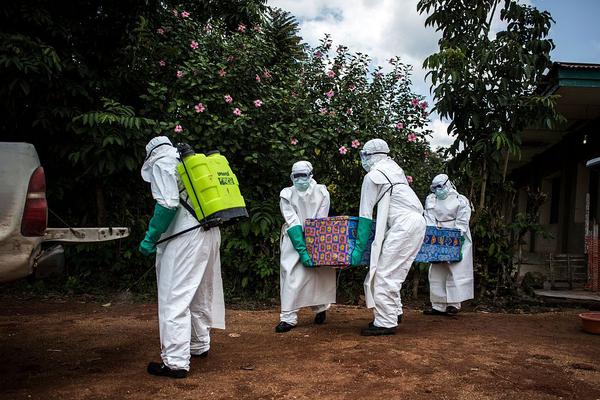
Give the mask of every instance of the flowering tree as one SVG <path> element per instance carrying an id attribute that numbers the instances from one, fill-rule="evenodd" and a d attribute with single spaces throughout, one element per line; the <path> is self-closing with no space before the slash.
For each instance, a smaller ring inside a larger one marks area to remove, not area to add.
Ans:
<path id="1" fill-rule="evenodd" d="M 218 21 L 199 22 L 185 9 L 174 9 L 166 16 L 162 25 L 154 27 L 143 45 L 152 49 L 147 60 L 151 77 L 147 95 L 145 116 L 153 118 L 175 142 L 187 141 L 199 152 L 219 149 L 227 158 L 238 176 L 251 218 L 224 232 L 224 270 L 234 282 L 238 279 L 242 287 L 273 287 L 264 280 L 278 271 L 278 246 L 281 221 L 278 204 L 280 189 L 290 185 L 289 174 L 293 162 L 302 159 L 313 162 L 315 179 L 328 186 L 332 196 L 332 214 L 357 214 L 363 169 L 357 151 L 369 138 L 380 137 L 389 143 L 393 156 L 404 169 L 422 196 L 431 178 L 428 166 L 439 166 L 439 159 L 432 157 L 426 137 L 429 133 L 425 128 L 428 116 L 428 104 L 410 90 L 410 68 L 396 58 L 389 60 L 391 68 L 386 74 L 380 66 L 370 72 L 371 60 L 365 55 L 351 54 L 345 46 L 332 51 L 330 38 L 326 37 L 316 49 L 308 49 L 301 57 L 292 51 L 282 54 L 272 34 L 274 17 L 252 26 L 240 24 L 232 31 Z"/>

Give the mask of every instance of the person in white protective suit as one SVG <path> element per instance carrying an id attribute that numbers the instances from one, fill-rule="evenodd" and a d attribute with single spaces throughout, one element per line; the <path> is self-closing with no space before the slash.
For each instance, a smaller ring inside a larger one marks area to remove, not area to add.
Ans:
<path id="1" fill-rule="evenodd" d="M 285 222 L 282 228 L 280 242 L 280 287 L 281 305 L 280 322 L 274 330 L 279 333 L 287 332 L 296 326 L 298 310 L 303 307 L 310 307 L 316 314 L 314 324 L 323 324 L 326 319 L 326 311 L 336 300 L 336 271 L 328 268 L 312 268 L 313 262 L 306 248 L 303 232 L 304 221 L 308 218 L 320 218 L 329 216 L 330 196 L 325 186 L 317 183 L 312 177 L 313 168 L 309 161 L 298 161 L 292 165 L 291 179 L 294 186 L 284 188 L 280 194 L 280 209 Z"/>
<path id="2" fill-rule="evenodd" d="M 468 199 L 464 196 L 459 194 L 447 175 L 441 173 L 433 179 L 430 189 L 432 193 L 427 198 L 425 204 L 425 217 L 427 225 L 443 228 L 455 228 L 460 229 L 462 236 L 462 260 L 454 263 L 441 263 L 431 264 L 429 272 L 430 294 L 431 307 L 423 311 L 428 315 L 454 315 L 458 313 L 461 307 L 461 302 L 474 298 L 473 260 L 472 251 L 472 239 L 469 224 L 472 208 Z"/>
<path id="3" fill-rule="evenodd" d="M 147 156 L 141 170 L 143 180 L 150 183 L 152 196 L 156 202 L 154 213 L 145 236 L 139 247 L 140 251 L 147 256 L 156 252 L 156 267 L 158 294 L 158 313 L 162 363 L 150 362 L 147 369 L 150 374 L 178 378 L 185 378 L 189 370 L 191 356 L 207 357 L 210 346 L 209 329 L 214 328 L 225 329 L 225 312 L 220 260 L 220 231 L 217 226 L 205 231 L 183 203 L 189 201 L 176 169 L 178 162 L 178 152 L 166 136 L 152 138 L 146 146 Z"/>
<path id="4" fill-rule="evenodd" d="M 372 139 L 366 143 L 361 151 L 361 162 L 367 173 L 364 178 L 361 191 L 360 210 L 356 244 L 351 257 L 353 266 L 359 265 L 372 228 L 374 207 L 377 206 L 375 238 L 371 247 L 369 272 L 365 280 L 365 296 L 367 307 L 374 309 L 374 321 L 361 331 L 362 336 L 392 335 L 402 318 L 402 308 L 400 296 L 400 289 L 423 242 L 426 226 L 421 202 L 409 185 L 402 168 L 388 156 L 390 149 L 383 139 Z"/>

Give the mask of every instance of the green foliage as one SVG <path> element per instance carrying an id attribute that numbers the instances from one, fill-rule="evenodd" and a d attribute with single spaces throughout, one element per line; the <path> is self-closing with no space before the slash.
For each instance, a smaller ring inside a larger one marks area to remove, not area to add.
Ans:
<path id="1" fill-rule="evenodd" d="M 174 142 L 187 141 L 199 152 L 216 149 L 226 155 L 239 179 L 251 218 L 234 226 L 223 228 L 222 263 L 227 294 L 266 298 L 276 295 L 278 286 L 280 218 L 279 191 L 290 184 L 289 172 L 293 162 L 304 158 L 315 165 L 315 178 L 328 186 L 332 197 L 332 214 L 357 214 L 363 172 L 357 149 L 370 138 L 381 137 L 389 143 L 395 158 L 413 180 L 414 189 L 424 198 L 432 176 L 442 170 L 442 157 L 429 149 L 427 129 L 428 105 L 411 91 L 410 67 L 394 57 L 385 73 L 364 54 L 353 54 L 344 46 L 332 50 L 329 36 L 315 49 L 309 49 L 298 36 L 298 24 L 287 12 L 267 7 L 264 0 L 150 2 L 132 3 L 78 2 L 65 12 L 59 5 L 31 0 L 3 7 L 0 52 L 0 106 L 7 117 L 0 122 L 2 132 L 12 132 L 11 139 L 34 142 L 47 173 L 49 206 L 72 226 L 109 225 L 130 226 L 131 238 L 110 244 L 68 247 L 69 272 L 65 287 L 74 292 L 93 286 L 126 288 L 152 264 L 135 250 L 145 230 L 152 207 L 148 185 L 138 177 L 144 155 L 144 145 L 156 134 L 167 134 Z M 360 289 L 364 270 L 343 275 L 348 287 Z M 153 287 L 153 277 L 147 276 L 138 289 Z"/>
<path id="2" fill-rule="evenodd" d="M 460 177 L 471 198 L 479 190 L 479 201 L 473 224 L 476 263 L 483 283 L 483 292 L 490 289 L 490 281 L 497 285 L 493 293 L 498 293 L 500 287 L 512 287 L 513 268 L 512 259 L 515 250 L 516 230 L 521 232 L 535 229 L 535 221 L 528 216 L 521 216 L 512 224 L 505 222 L 504 205 L 511 204 L 512 190 L 505 181 L 508 156 L 520 154 L 522 131 L 529 126 L 544 124 L 550 127 L 564 120 L 556 111 L 556 98 L 537 91 L 545 70 L 551 66 L 550 51 L 555 47 L 548 35 L 553 20 L 550 14 L 514 0 L 484 0 L 476 2 L 467 2 L 460 0 L 419 0 L 418 12 L 428 14 L 426 25 L 435 27 L 441 34 L 438 52 L 429 56 L 424 63 L 431 81 L 436 104 L 435 109 L 441 117 L 451 120 L 447 132 L 456 138 L 448 153 L 455 157 L 449 163 L 450 172 Z M 491 26 L 498 14 L 504 28 L 495 34 L 491 34 Z"/>

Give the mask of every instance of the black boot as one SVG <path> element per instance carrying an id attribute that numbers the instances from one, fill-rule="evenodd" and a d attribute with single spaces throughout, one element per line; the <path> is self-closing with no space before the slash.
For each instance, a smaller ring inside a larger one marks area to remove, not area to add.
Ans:
<path id="1" fill-rule="evenodd" d="M 375 336 L 390 335 L 394 335 L 396 330 L 396 327 L 390 328 L 379 327 L 374 325 L 373 323 L 369 323 L 368 327 L 361 330 L 361 335 L 364 336 Z"/>
<path id="2" fill-rule="evenodd" d="M 397 318 L 397 321 L 398 325 L 402 323 L 403 315 L 404 314 L 399 314 Z"/>
<path id="3" fill-rule="evenodd" d="M 188 371 L 181 369 L 178 370 L 167 367 L 164 363 L 150 362 L 147 368 L 147 373 L 158 376 L 164 376 L 177 379 L 186 378 L 188 373 Z"/>
<path id="4" fill-rule="evenodd" d="M 423 312 L 424 315 L 441 315 L 445 316 L 449 315 L 445 312 L 439 311 L 431 307 L 424 309 Z"/>
<path id="5" fill-rule="evenodd" d="M 191 354 L 191 357 L 194 358 L 207 358 L 209 352 L 208 350 L 204 352 L 199 354 Z"/>
<path id="6" fill-rule="evenodd" d="M 316 314 L 314 319 L 314 323 L 319 325 L 323 324 L 326 320 L 326 311 L 323 311 Z"/>
<path id="7" fill-rule="evenodd" d="M 275 331 L 275 332 L 280 333 L 284 333 L 289 331 L 295 327 L 295 325 L 292 325 L 282 321 L 276 326 Z"/>
<path id="8" fill-rule="evenodd" d="M 458 314 L 459 313 L 459 309 L 456 307 L 452 306 L 448 306 L 446 309 L 446 314 L 452 316 L 454 316 Z"/>

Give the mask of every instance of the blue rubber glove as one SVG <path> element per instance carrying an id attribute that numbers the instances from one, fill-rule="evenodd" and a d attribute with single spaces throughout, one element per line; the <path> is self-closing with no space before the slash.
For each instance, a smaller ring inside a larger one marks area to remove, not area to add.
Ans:
<path id="1" fill-rule="evenodd" d="M 170 209 L 162 206 L 157 203 L 155 206 L 154 213 L 149 223 L 148 229 L 144 238 L 139 247 L 139 251 L 146 256 L 150 255 L 156 252 L 156 243 L 160 237 L 168 228 L 175 216 L 177 209 Z"/>
<path id="2" fill-rule="evenodd" d="M 300 259 L 303 265 L 307 267 L 311 267 L 314 266 L 313 262 L 309 254 L 308 254 L 301 226 L 299 225 L 295 225 L 288 229 L 287 232 L 290 239 L 295 250 L 299 253 Z"/>
<path id="3" fill-rule="evenodd" d="M 351 266 L 357 266 L 361 265 L 362 257 L 367 245 L 372 230 L 373 220 L 368 218 L 360 217 L 358 222 L 357 233 L 356 241 L 354 249 L 351 255 Z"/>

